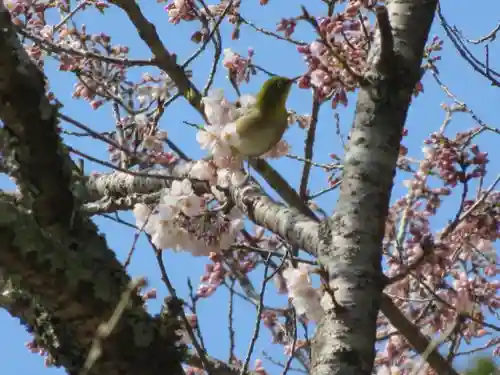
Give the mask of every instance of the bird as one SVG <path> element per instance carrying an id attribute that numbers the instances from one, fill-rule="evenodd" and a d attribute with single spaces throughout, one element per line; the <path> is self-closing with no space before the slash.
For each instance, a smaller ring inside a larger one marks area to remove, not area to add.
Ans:
<path id="1" fill-rule="evenodd" d="M 253 158 L 261 156 L 273 148 L 281 139 L 288 126 L 288 113 L 286 107 L 286 103 L 294 80 L 285 77 L 277 76 L 273 76 L 264 83 L 257 95 L 255 105 L 251 107 L 241 116 L 235 121 L 235 127 L 239 140 L 238 144 L 233 146 L 240 155 L 247 158 Z"/>

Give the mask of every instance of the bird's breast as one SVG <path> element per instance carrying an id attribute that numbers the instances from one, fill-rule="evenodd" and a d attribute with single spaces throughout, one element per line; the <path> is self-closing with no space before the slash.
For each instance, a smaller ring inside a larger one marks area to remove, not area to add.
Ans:
<path id="1" fill-rule="evenodd" d="M 286 128 L 286 123 L 284 127 L 282 122 L 267 122 L 265 127 L 256 127 L 247 129 L 240 139 L 240 143 L 238 147 L 239 152 L 247 156 L 254 157 L 259 156 L 267 152 L 279 142 Z"/>

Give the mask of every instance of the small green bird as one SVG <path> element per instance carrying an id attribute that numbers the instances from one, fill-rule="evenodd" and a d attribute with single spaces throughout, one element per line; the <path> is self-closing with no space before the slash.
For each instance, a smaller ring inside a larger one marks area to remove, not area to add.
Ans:
<path id="1" fill-rule="evenodd" d="M 240 140 L 237 146 L 233 146 L 240 154 L 246 157 L 257 157 L 267 152 L 275 146 L 281 139 L 288 125 L 288 115 L 286 107 L 286 103 L 294 80 L 283 77 L 272 77 L 264 83 L 256 98 L 256 105 L 236 120 L 236 131 Z"/>

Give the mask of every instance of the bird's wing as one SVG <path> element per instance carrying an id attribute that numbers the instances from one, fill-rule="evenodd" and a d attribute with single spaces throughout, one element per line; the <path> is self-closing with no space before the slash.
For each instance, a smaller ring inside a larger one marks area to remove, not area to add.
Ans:
<path id="1" fill-rule="evenodd" d="M 240 137 L 245 137 L 245 134 L 256 131 L 262 124 L 263 120 L 262 118 L 261 111 L 256 108 L 252 108 L 236 121 L 236 125 L 238 133 L 239 133 Z"/>

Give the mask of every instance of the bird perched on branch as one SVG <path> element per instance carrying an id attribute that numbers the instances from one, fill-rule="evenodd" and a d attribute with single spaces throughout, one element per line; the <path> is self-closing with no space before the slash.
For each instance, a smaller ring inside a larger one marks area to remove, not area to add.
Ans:
<path id="1" fill-rule="evenodd" d="M 267 152 L 275 146 L 281 139 L 288 125 L 288 115 L 286 107 L 286 103 L 294 80 L 288 78 L 275 76 L 269 79 L 265 82 L 256 97 L 256 104 L 236 120 L 236 132 L 238 135 L 239 141 L 237 145 L 233 146 L 238 152 L 245 157 L 257 157 Z"/>

